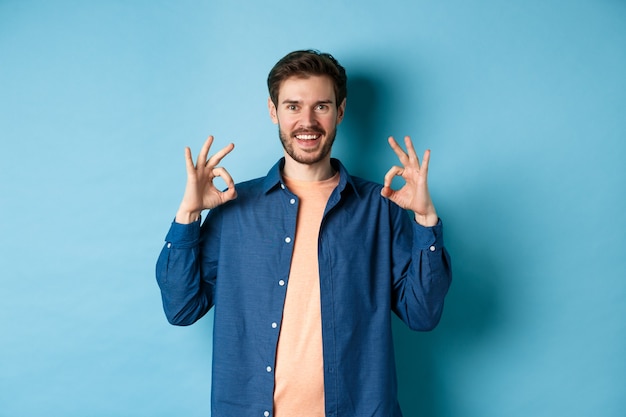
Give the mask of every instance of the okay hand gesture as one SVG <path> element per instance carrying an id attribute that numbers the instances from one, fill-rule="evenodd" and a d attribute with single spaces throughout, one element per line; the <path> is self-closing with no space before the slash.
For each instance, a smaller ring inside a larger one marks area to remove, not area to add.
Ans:
<path id="1" fill-rule="evenodd" d="M 393 137 L 389 137 L 388 141 L 391 147 L 398 157 L 402 166 L 394 166 L 385 174 L 383 188 L 381 192 L 382 196 L 392 201 L 404 209 L 411 210 L 415 213 L 415 220 L 420 224 L 427 227 L 436 225 L 439 220 L 429 193 L 428 188 L 427 180 L 430 151 L 426 150 L 423 157 L 421 166 L 409 136 L 405 136 L 405 140 L 406 152 L 401 148 Z M 391 185 L 392 179 L 397 176 L 402 177 L 405 182 L 404 186 L 398 190 L 392 190 Z"/>
<path id="2" fill-rule="evenodd" d="M 194 165 L 190 148 L 185 148 L 185 153 L 187 173 L 187 181 L 184 195 L 176 216 L 176 222 L 186 224 L 196 221 L 203 209 L 212 209 L 226 202 L 236 198 L 236 192 L 233 180 L 229 173 L 222 167 L 217 167 L 224 157 L 234 149 L 234 144 L 231 143 L 210 157 L 208 155 L 214 138 L 210 135 L 202 147 L 195 165 Z M 226 191 L 221 191 L 216 188 L 213 181 L 217 177 L 221 177 L 227 185 Z"/>

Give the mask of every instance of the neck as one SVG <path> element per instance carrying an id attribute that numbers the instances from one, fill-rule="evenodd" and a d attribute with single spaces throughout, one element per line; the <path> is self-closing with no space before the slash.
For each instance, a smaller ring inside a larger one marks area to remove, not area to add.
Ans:
<path id="1" fill-rule="evenodd" d="M 306 164 L 300 163 L 292 159 L 286 154 L 285 160 L 285 164 L 283 168 L 283 173 L 286 177 L 302 181 L 323 181 L 332 177 L 336 173 L 330 162 L 330 157 L 326 158 L 314 164 Z"/>

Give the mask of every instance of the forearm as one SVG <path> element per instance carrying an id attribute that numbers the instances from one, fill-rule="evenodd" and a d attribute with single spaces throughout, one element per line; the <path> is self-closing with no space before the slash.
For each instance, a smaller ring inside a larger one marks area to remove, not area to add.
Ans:
<path id="1" fill-rule="evenodd" d="M 443 308 L 445 298 L 451 282 L 451 268 L 450 257 L 443 244 L 443 230 L 440 221 L 433 227 L 424 227 L 414 224 L 414 234 L 411 267 L 407 270 L 396 304 L 397 313 L 410 328 L 423 331 L 432 330 L 439 322 Z"/>
<path id="2" fill-rule="evenodd" d="M 203 316 L 210 308 L 212 304 L 212 286 L 203 280 L 199 254 L 200 250 L 199 243 L 199 220 L 197 224 L 184 225 L 173 223 L 157 262 L 156 271 L 157 281 L 161 291 L 164 311 L 169 322 L 176 325 L 188 325 L 193 323 Z"/>

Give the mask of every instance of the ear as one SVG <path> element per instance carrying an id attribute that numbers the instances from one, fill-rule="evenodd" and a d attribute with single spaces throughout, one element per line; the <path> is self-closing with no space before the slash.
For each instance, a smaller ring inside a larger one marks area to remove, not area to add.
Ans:
<path id="1" fill-rule="evenodd" d="M 340 124 L 344 117 L 346 104 L 346 98 L 344 98 L 344 99 L 339 107 L 338 106 L 337 113 L 337 120 L 336 124 Z"/>
<path id="2" fill-rule="evenodd" d="M 278 124 L 277 110 L 276 107 L 271 99 L 272 98 L 268 98 L 268 108 L 270 116 L 274 124 Z"/>

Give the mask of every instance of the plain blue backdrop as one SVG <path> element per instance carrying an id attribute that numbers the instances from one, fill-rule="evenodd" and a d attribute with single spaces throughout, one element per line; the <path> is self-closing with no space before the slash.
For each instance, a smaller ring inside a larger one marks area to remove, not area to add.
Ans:
<path id="1" fill-rule="evenodd" d="M 276 131 L 267 114 L 265 76 L 274 63 L 292 49 L 315 48 L 332 53 L 346 66 L 350 80 L 346 121 L 340 126 L 335 152 L 354 173 L 379 182 L 396 158 L 385 142 L 388 135 L 412 135 L 419 153 L 432 148 L 430 183 L 453 259 L 454 280 L 440 327 L 429 333 L 413 333 L 394 322 L 401 402 L 406 416 L 443 417 L 621 417 L 626 408 L 626 3 L 620 0 L 440 1 L 417 0 L 288 2 L 284 1 L 60 1 L 0 0 L 0 417 L 210 416 L 211 314 L 193 326 L 179 329 L 165 323 L 153 266 L 182 194 L 185 178 L 183 148 L 188 144 L 196 154 L 207 135 L 214 134 L 219 147 L 234 141 L 237 149 L 223 162 L 237 181 L 263 175 L 282 153 Z"/>

